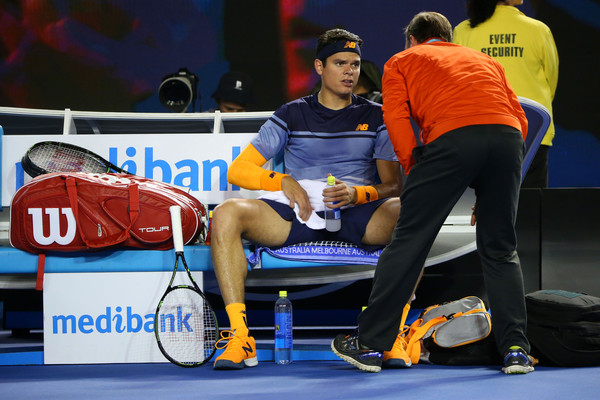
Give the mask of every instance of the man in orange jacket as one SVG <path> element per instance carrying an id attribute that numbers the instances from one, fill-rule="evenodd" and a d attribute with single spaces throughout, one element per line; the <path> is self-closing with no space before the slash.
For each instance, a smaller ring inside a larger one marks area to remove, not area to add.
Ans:
<path id="1" fill-rule="evenodd" d="M 516 96 L 506 79 L 503 67 L 487 55 L 452 43 L 452 27 L 443 15 L 433 12 L 423 12 L 416 15 L 406 29 L 406 50 L 396 54 L 385 64 L 383 80 L 383 101 L 384 119 L 397 156 L 408 176 L 401 197 L 402 208 L 391 242 L 380 256 L 367 308 L 359 316 L 359 328 L 354 335 L 335 337 L 331 347 L 338 356 L 363 370 L 377 373 L 381 368 L 382 352 L 390 349 L 395 341 L 403 309 L 398 306 L 408 302 L 431 247 L 444 221 L 467 187 L 474 187 L 476 195 L 477 245 L 482 265 L 498 350 L 505 357 L 503 371 L 507 373 L 525 373 L 533 371 L 533 361 L 529 355 L 530 345 L 525 335 L 526 315 L 522 274 L 516 248 L 515 224 L 524 151 L 524 138 L 527 132 L 527 120 Z M 410 116 L 419 124 L 422 146 L 418 146 L 410 121 Z"/>

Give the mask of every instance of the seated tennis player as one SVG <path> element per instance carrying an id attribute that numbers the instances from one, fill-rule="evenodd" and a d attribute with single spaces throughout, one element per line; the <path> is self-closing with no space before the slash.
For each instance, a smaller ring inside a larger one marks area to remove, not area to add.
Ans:
<path id="1" fill-rule="evenodd" d="M 256 344 L 248 329 L 245 303 L 245 280 L 248 268 L 242 244 L 242 239 L 273 248 L 311 241 L 328 240 L 351 242 L 370 251 L 389 244 L 400 211 L 401 170 L 383 122 L 382 106 L 352 94 L 360 73 L 362 38 L 343 29 L 332 29 L 319 37 L 314 65 L 323 85 L 318 93 L 285 104 L 261 127 L 258 134 L 230 166 L 228 181 L 245 189 L 270 191 L 264 199 L 228 199 L 214 209 L 211 236 L 212 260 L 231 327 L 223 336 L 222 343 L 227 341 L 224 352 L 215 360 L 214 369 L 238 369 L 257 365 Z M 324 229 L 324 222 L 317 214 L 325 201 L 329 208 L 341 207 L 341 229 L 333 233 Z M 386 364 L 403 366 L 410 361 L 402 347 L 386 352 Z M 285 174 L 263 169 L 265 162 L 284 150 Z M 335 186 L 324 188 L 329 174 L 336 178 Z"/>

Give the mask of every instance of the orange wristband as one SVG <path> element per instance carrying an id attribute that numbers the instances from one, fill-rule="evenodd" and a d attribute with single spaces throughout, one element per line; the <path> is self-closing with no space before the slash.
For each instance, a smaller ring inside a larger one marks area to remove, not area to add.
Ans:
<path id="1" fill-rule="evenodd" d="M 260 179 L 260 183 L 261 189 L 269 191 L 278 191 L 282 190 L 281 186 L 281 182 L 284 177 L 290 175 L 280 173 L 273 171 L 265 170 L 265 172 L 261 175 Z"/>
<path id="2" fill-rule="evenodd" d="M 368 202 L 373 201 L 378 199 L 378 193 L 376 189 L 372 186 L 352 186 L 356 189 L 357 195 L 357 199 L 355 204 L 363 204 Z"/>

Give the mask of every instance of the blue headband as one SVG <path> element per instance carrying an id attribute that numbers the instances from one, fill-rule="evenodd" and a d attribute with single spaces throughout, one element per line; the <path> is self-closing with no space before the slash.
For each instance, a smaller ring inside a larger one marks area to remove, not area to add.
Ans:
<path id="1" fill-rule="evenodd" d="M 352 52 L 357 54 L 361 57 L 361 52 L 360 47 L 358 43 L 354 41 L 339 40 L 335 42 L 328 44 L 321 49 L 317 54 L 317 59 L 321 60 L 325 60 L 332 55 L 339 52 Z"/>

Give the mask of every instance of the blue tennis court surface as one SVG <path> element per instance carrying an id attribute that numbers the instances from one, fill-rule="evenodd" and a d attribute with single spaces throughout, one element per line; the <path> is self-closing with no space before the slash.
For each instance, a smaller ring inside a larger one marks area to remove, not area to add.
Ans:
<path id="1" fill-rule="evenodd" d="M 210 365 L 189 369 L 167 364 L 131 364 L 55 366 L 0 366 L 0 386 L 2 399 L 128 399 L 259 399 L 263 400 L 320 399 L 392 399 L 411 398 L 423 400 L 508 399 L 598 399 L 600 391 L 600 368 L 559 368 L 537 367 L 535 372 L 525 375 L 503 375 L 497 367 L 454 367 L 420 364 L 406 370 L 383 370 L 379 375 L 362 372 L 341 361 L 302 361 L 283 366 L 268 362 L 259 363 L 257 367 L 234 371 L 215 371 Z"/>
<path id="2" fill-rule="evenodd" d="M 440 366 L 421 363 L 408 369 L 383 371 L 377 374 L 363 372 L 338 359 L 329 348 L 330 338 L 323 337 L 294 340 L 294 362 L 289 365 L 278 365 L 273 362 L 272 340 L 257 339 L 258 366 L 236 371 L 213 371 L 211 363 L 197 368 L 182 368 L 168 363 L 136 364 L 43 365 L 43 346 L 39 332 L 20 338 L 14 338 L 6 331 L 2 333 L 0 352 L 0 396 L 1 400 L 44 399 L 192 399 L 197 398 L 282 400 L 305 399 L 391 399 L 410 398 L 444 400 L 574 399 L 583 400 L 600 398 L 600 367 L 580 368 L 554 368 L 537 366 L 535 373 L 509 376 L 501 373 L 500 366 Z"/>

